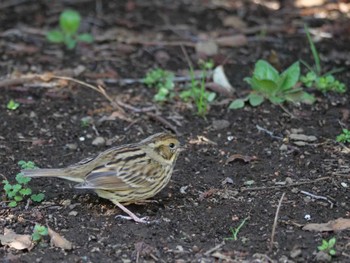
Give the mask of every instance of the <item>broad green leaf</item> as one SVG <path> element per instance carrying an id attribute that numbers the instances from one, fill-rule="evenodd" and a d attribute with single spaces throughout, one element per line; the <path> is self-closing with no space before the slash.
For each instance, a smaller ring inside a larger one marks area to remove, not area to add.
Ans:
<path id="1" fill-rule="evenodd" d="M 279 86 L 279 89 L 284 90 L 286 90 L 290 89 L 295 86 L 299 79 L 300 75 L 300 64 L 298 61 L 293 64 L 281 74 Z"/>
<path id="2" fill-rule="evenodd" d="M 20 104 L 16 102 L 12 99 L 7 103 L 7 109 L 10 110 L 16 110 L 20 105 Z"/>
<path id="3" fill-rule="evenodd" d="M 235 100 L 229 105 L 229 109 L 238 109 L 243 108 L 245 104 L 245 100 L 241 99 L 237 99 Z"/>
<path id="4" fill-rule="evenodd" d="M 30 188 L 24 188 L 26 189 L 22 189 L 19 191 L 21 195 L 22 194 L 24 196 L 29 195 L 33 192 L 32 191 Z"/>
<path id="5" fill-rule="evenodd" d="M 16 195 L 14 198 L 14 200 L 18 202 L 23 200 L 23 197 L 22 196 Z"/>
<path id="6" fill-rule="evenodd" d="M 83 33 L 85 34 L 80 34 L 77 36 L 77 40 L 83 42 L 88 43 L 92 43 L 93 41 L 94 40 L 92 35 L 87 33 Z"/>
<path id="7" fill-rule="evenodd" d="M 274 104 L 282 104 L 285 100 L 285 98 L 283 98 L 275 96 L 271 96 L 267 98 L 269 99 L 269 101 Z"/>
<path id="8" fill-rule="evenodd" d="M 260 92 L 267 96 L 270 96 L 276 93 L 277 91 L 277 85 L 275 82 L 268 80 L 261 80 L 254 78 L 252 78 L 251 81 L 251 86 L 253 90 Z"/>
<path id="9" fill-rule="evenodd" d="M 18 192 L 22 187 L 23 186 L 19 184 L 15 184 L 14 186 L 13 184 L 13 191 Z"/>
<path id="10" fill-rule="evenodd" d="M 263 60 L 258 60 L 255 65 L 255 68 L 253 73 L 253 77 L 258 79 L 261 80 L 269 80 L 273 82 L 277 83 L 277 82 L 279 78 L 279 74 L 277 70 L 270 64 L 267 61 Z"/>
<path id="11" fill-rule="evenodd" d="M 74 49 L 77 43 L 78 42 L 74 39 L 70 37 L 69 37 L 65 39 L 65 44 L 67 48 L 67 49 L 71 50 Z"/>
<path id="12" fill-rule="evenodd" d="M 255 93 L 251 93 L 248 97 L 249 97 L 249 102 L 251 106 L 255 107 L 260 105 L 264 101 L 264 97 L 260 95 Z"/>
<path id="13" fill-rule="evenodd" d="M 12 201 L 7 205 L 10 207 L 16 207 L 17 206 L 17 202 L 16 201 Z"/>
<path id="14" fill-rule="evenodd" d="M 16 176 L 16 181 L 20 184 L 27 184 L 30 180 L 31 182 L 31 178 L 29 177 L 24 177 L 23 173 L 18 173 Z"/>
<path id="15" fill-rule="evenodd" d="M 62 30 L 65 34 L 73 35 L 76 34 L 77 30 L 79 29 L 80 25 L 81 18 L 79 13 L 73 10 L 66 10 L 62 12 L 59 19 L 59 23 Z"/>
<path id="16" fill-rule="evenodd" d="M 337 252 L 333 249 L 330 249 L 329 252 L 330 255 L 334 256 L 336 253 Z"/>
<path id="17" fill-rule="evenodd" d="M 53 31 L 48 31 L 46 35 L 47 40 L 52 43 L 63 43 L 64 41 L 64 36 L 62 32 L 58 30 L 51 30 Z"/>
<path id="18" fill-rule="evenodd" d="M 214 101 L 214 100 L 216 97 L 216 93 L 214 92 L 210 92 L 207 97 L 207 101 L 210 102 Z"/>
<path id="19" fill-rule="evenodd" d="M 46 196 L 42 193 L 38 193 L 40 194 L 33 194 L 31 197 L 32 200 L 36 202 L 41 202 L 45 197 Z"/>
<path id="20" fill-rule="evenodd" d="M 312 104 L 316 101 L 316 99 L 313 95 L 306 92 L 303 92 L 301 98 L 301 102 L 303 102 L 303 103 L 311 105 Z"/>
<path id="21" fill-rule="evenodd" d="M 328 241 L 328 244 L 329 248 L 335 247 L 334 246 L 336 242 L 336 238 L 334 237 L 332 238 Z"/>

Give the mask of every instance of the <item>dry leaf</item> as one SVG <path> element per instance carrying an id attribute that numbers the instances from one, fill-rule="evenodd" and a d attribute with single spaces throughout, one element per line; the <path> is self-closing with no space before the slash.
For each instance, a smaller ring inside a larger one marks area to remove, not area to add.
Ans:
<path id="1" fill-rule="evenodd" d="M 51 239 L 50 242 L 51 246 L 52 246 L 64 249 L 65 250 L 70 250 L 73 248 L 72 243 L 56 232 L 54 231 L 49 227 L 48 228 L 48 233 Z"/>
<path id="2" fill-rule="evenodd" d="M 227 159 L 226 164 L 232 162 L 236 160 L 241 160 L 245 162 L 245 163 L 249 163 L 249 162 L 258 160 L 259 159 L 255 156 L 249 156 L 238 154 L 234 154 L 232 155 Z"/>
<path id="3" fill-rule="evenodd" d="M 245 35 L 241 34 L 240 35 L 236 35 L 230 36 L 220 37 L 215 40 L 218 45 L 222 47 L 238 47 L 246 45 L 248 42 L 248 41 Z"/>
<path id="4" fill-rule="evenodd" d="M 225 89 L 229 94 L 231 94 L 235 91 L 234 89 L 229 82 L 225 74 L 224 69 L 222 65 L 220 65 L 216 67 L 213 72 L 213 79 L 214 83 L 218 84 L 219 85 Z"/>
<path id="5" fill-rule="evenodd" d="M 350 219 L 338 218 L 339 219 L 328 221 L 330 222 L 325 223 L 321 223 L 319 224 L 315 223 L 307 224 L 302 228 L 303 230 L 319 232 L 338 231 L 340 231 L 350 229 Z"/>
<path id="6" fill-rule="evenodd" d="M 6 245 L 12 248 L 19 250 L 27 249 L 30 250 L 34 247 L 34 243 L 33 243 L 30 235 L 24 235 L 16 234 L 13 230 L 5 228 L 4 231 L 4 235 L 0 235 L 0 241 L 2 245 Z"/>
<path id="7" fill-rule="evenodd" d="M 196 43 L 195 48 L 197 54 L 204 54 L 208 56 L 212 56 L 217 54 L 218 52 L 218 46 L 215 41 L 209 40 L 205 41 L 201 41 Z"/>
<path id="8" fill-rule="evenodd" d="M 238 16 L 233 15 L 229 15 L 224 18 L 223 21 L 224 26 L 229 27 L 231 27 L 237 29 L 243 29 L 247 28 L 247 24 Z"/>

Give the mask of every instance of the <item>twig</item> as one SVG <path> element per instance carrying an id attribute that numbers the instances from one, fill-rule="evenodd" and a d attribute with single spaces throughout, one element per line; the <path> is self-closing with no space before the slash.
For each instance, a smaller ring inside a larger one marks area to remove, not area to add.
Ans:
<path id="1" fill-rule="evenodd" d="M 281 104 L 279 104 L 279 105 L 283 111 L 285 111 L 291 118 L 298 119 L 297 117 L 290 112 Z"/>
<path id="2" fill-rule="evenodd" d="M 323 196 L 315 195 L 309 192 L 301 190 L 300 193 L 304 194 L 311 197 L 315 199 L 321 199 L 326 201 L 330 203 L 330 208 L 333 208 L 334 204 L 333 202 L 328 199 L 328 198 Z"/>
<path id="3" fill-rule="evenodd" d="M 273 186 L 265 187 L 253 187 L 251 188 L 247 187 L 243 187 L 239 190 L 242 191 L 258 191 L 262 190 L 279 189 L 281 188 L 292 187 L 306 184 L 310 184 L 325 180 L 334 179 L 334 177 L 320 177 L 322 178 L 318 178 L 312 181 L 302 182 L 295 183 L 284 185 Z"/>
<path id="4" fill-rule="evenodd" d="M 224 240 L 223 242 L 210 249 L 203 254 L 206 256 L 208 256 L 215 251 L 219 250 L 221 247 L 225 245 L 225 244 Z"/>
<path id="5" fill-rule="evenodd" d="M 146 112 L 147 115 L 153 119 L 160 122 L 161 123 L 166 126 L 170 129 L 178 136 L 182 135 L 177 131 L 177 130 L 175 126 L 174 126 L 165 119 L 159 115 L 149 112 Z"/>
<path id="6" fill-rule="evenodd" d="M 276 230 L 278 218 L 282 202 L 285 195 L 285 192 L 284 192 L 281 197 L 278 204 L 275 215 L 272 231 L 271 235 L 270 244 L 270 251 L 272 251 L 274 243 L 275 232 Z"/>
<path id="7" fill-rule="evenodd" d="M 270 131 L 258 125 L 256 125 L 256 127 L 258 130 L 263 132 L 267 134 L 273 138 L 280 140 L 283 140 L 283 137 L 277 136 L 274 135 L 273 132 Z"/>

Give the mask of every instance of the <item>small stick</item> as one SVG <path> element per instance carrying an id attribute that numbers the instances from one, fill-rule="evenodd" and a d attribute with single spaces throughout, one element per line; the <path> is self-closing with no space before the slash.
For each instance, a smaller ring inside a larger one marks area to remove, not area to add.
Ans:
<path id="1" fill-rule="evenodd" d="M 258 130 L 263 132 L 267 134 L 273 138 L 281 140 L 283 140 L 283 138 L 279 136 L 276 136 L 273 134 L 274 133 L 258 125 L 256 125 L 256 127 Z"/>
<path id="2" fill-rule="evenodd" d="M 284 192 L 281 197 L 278 204 L 275 215 L 272 231 L 271 235 L 270 244 L 270 251 L 272 251 L 274 243 L 275 232 L 276 230 L 278 218 L 282 202 L 285 195 L 285 192 Z"/>
<path id="3" fill-rule="evenodd" d="M 206 256 L 208 256 L 215 251 L 217 251 L 219 249 L 223 246 L 224 246 L 225 242 L 223 242 L 210 249 L 203 254 Z"/>
<path id="4" fill-rule="evenodd" d="M 326 197 L 318 195 L 315 195 L 309 192 L 301 190 L 300 193 L 304 194 L 311 197 L 315 199 L 321 199 L 326 201 L 330 203 L 330 208 L 333 208 L 334 204 L 332 201 L 331 201 Z"/>
<path id="5" fill-rule="evenodd" d="M 283 109 L 281 110 L 285 111 L 291 118 L 298 119 L 297 117 L 296 117 L 290 112 L 281 104 L 278 105 Z"/>
<path id="6" fill-rule="evenodd" d="M 158 121 L 169 128 L 170 129 L 178 136 L 182 135 L 177 131 L 177 130 L 175 126 L 174 126 L 169 122 L 165 119 L 159 115 L 149 112 L 146 112 L 147 115 L 153 119 Z"/>
<path id="7" fill-rule="evenodd" d="M 316 182 L 325 180 L 334 179 L 334 177 L 320 177 L 322 178 L 318 178 L 312 181 L 302 182 L 295 183 L 284 185 L 273 186 L 265 187 L 254 187 L 250 188 L 248 187 L 244 187 L 239 190 L 243 191 L 257 191 L 262 190 L 277 189 L 289 187 L 299 186 L 300 185 L 316 183 Z"/>

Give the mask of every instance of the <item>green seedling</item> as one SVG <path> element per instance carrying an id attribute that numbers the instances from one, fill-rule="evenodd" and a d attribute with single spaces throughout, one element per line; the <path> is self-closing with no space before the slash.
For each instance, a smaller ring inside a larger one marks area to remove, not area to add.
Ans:
<path id="1" fill-rule="evenodd" d="M 343 129 L 341 134 L 336 137 L 336 141 L 338 142 L 345 143 L 350 143 L 350 130 L 346 129 Z"/>
<path id="2" fill-rule="evenodd" d="M 199 81 L 195 78 L 195 74 L 191 65 L 190 68 L 190 74 L 191 80 L 190 87 L 180 93 L 180 98 L 186 101 L 192 101 L 195 103 L 197 110 L 197 114 L 204 117 L 208 110 L 209 103 L 211 103 L 216 97 L 216 93 L 206 91 L 205 85 L 208 77 L 208 71 L 212 69 L 214 65 L 212 61 L 205 62 L 200 62 L 202 73 Z"/>
<path id="3" fill-rule="evenodd" d="M 323 251 L 327 253 L 332 256 L 334 256 L 336 253 L 336 249 L 335 251 L 334 247 L 336 243 L 336 238 L 334 237 L 328 240 L 328 241 L 323 239 L 322 241 L 322 245 L 318 246 L 318 250 L 321 251 Z"/>
<path id="4" fill-rule="evenodd" d="M 168 71 L 159 68 L 149 71 L 143 80 L 143 83 L 149 87 L 157 89 L 157 94 L 154 96 L 154 100 L 158 102 L 163 102 L 169 99 L 173 98 L 174 94 L 174 74 Z"/>
<path id="5" fill-rule="evenodd" d="M 32 239 L 34 242 L 38 242 L 42 240 L 44 236 L 47 236 L 48 234 L 48 228 L 39 224 L 36 224 L 33 231 L 32 235 Z"/>
<path id="6" fill-rule="evenodd" d="M 68 49 L 74 49 L 78 42 L 92 43 L 93 39 L 92 35 L 87 33 L 78 34 L 78 29 L 80 28 L 81 18 L 80 14 L 73 10 L 66 10 L 61 13 L 59 20 L 60 29 L 56 30 L 52 30 L 48 32 L 46 36 L 49 42 L 61 44 L 61 43 L 65 44 Z"/>
<path id="7" fill-rule="evenodd" d="M 304 27 L 313 57 L 314 61 L 314 66 L 310 66 L 309 64 L 304 61 L 300 61 L 307 67 L 308 71 L 306 75 L 300 76 L 300 81 L 307 87 L 314 87 L 324 93 L 331 91 L 339 93 L 345 93 L 347 88 L 346 88 L 345 84 L 337 80 L 332 74 L 337 72 L 342 71 L 342 69 L 338 69 L 327 72 L 323 74 L 319 55 L 314 43 L 311 37 L 307 26 L 305 25 Z"/>
<path id="8" fill-rule="evenodd" d="M 16 103 L 12 98 L 7 104 L 7 109 L 9 110 L 13 110 L 13 111 L 17 109 L 20 105 L 17 101 Z"/>
<path id="9" fill-rule="evenodd" d="M 246 217 L 239 225 L 237 228 L 230 227 L 231 235 L 232 233 L 231 237 L 224 238 L 224 240 L 229 240 L 234 241 L 238 240 L 238 234 L 241 229 L 244 225 L 245 223 L 248 219 L 248 217 Z"/>
<path id="10" fill-rule="evenodd" d="M 15 178 L 16 179 L 16 183 L 15 184 L 11 184 L 8 180 L 3 180 L 2 183 L 4 184 L 3 188 L 10 202 L 9 202 L 8 206 L 11 207 L 16 207 L 20 201 L 24 200 L 25 198 L 29 196 L 32 200 L 36 202 L 41 202 L 44 198 L 44 193 L 32 194 L 32 189 L 28 187 L 28 183 L 30 182 L 31 178 L 27 177 L 24 177 L 22 173 L 18 173 Z M 30 161 L 28 162 L 23 161 L 19 161 L 18 163 L 22 170 L 23 169 L 35 169 L 36 167 L 34 163 Z"/>
<path id="11" fill-rule="evenodd" d="M 299 87 L 295 87 L 299 79 L 300 73 L 300 67 L 299 62 L 295 62 L 287 69 L 284 72 L 280 73 L 270 64 L 264 60 L 259 60 L 255 65 L 253 76 L 244 79 L 251 87 L 253 91 L 245 98 L 237 99 L 232 102 L 228 108 L 233 109 L 243 108 L 247 101 L 252 107 L 258 106 L 263 103 L 266 98 L 273 104 L 281 104 L 286 101 L 295 103 L 300 102 L 312 104 L 316 99 L 310 94 L 304 91 Z"/>

